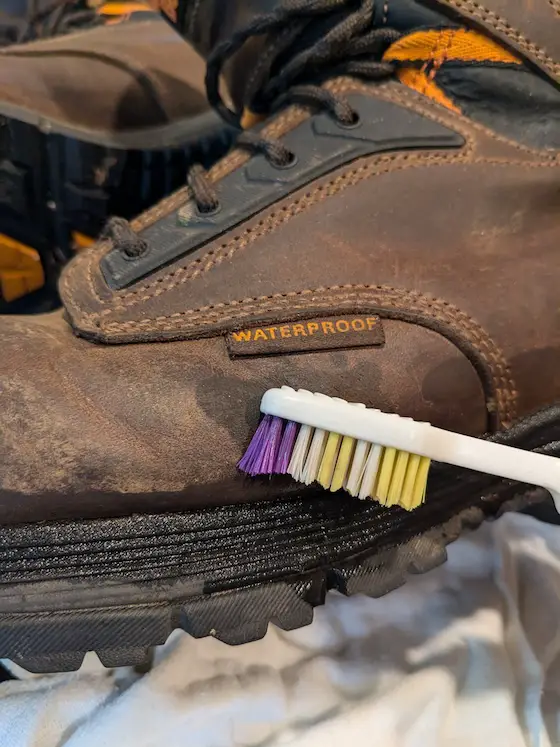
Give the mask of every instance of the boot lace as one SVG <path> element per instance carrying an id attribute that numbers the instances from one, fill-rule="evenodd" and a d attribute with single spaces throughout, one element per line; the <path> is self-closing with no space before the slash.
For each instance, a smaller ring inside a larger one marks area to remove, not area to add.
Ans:
<path id="1" fill-rule="evenodd" d="M 395 71 L 394 65 L 383 61 L 383 52 L 401 36 L 397 31 L 387 28 L 373 28 L 375 0 L 287 0 L 272 12 L 258 17 L 214 50 L 207 63 L 206 85 L 208 101 L 227 123 L 239 126 L 241 112 L 228 107 L 220 94 L 220 75 L 227 61 L 252 37 L 266 34 L 273 40 L 252 77 L 250 85 L 244 93 L 243 108 L 259 115 L 270 115 L 292 103 L 317 111 L 327 111 L 341 126 L 352 127 L 359 124 L 359 115 L 344 98 L 321 88 L 322 81 L 337 75 L 348 75 L 374 80 L 390 77 Z M 276 168 L 288 168 L 296 162 L 296 156 L 279 140 L 261 135 L 256 131 L 245 131 L 238 135 L 235 146 L 253 154 L 262 154 Z M 201 165 L 194 165 L 188 170 L 187 181 L 199 213 L 206 215 L 216 213 L 220 208 L 218 193 Z M 126 222 L 117 218 L 107 224 L 103 237 L 112 239 L 115 247 L 126 257 L 133 259 L 143 255 L 149 250 L 148 244 L 136 234 Z M 316 33 L 308 43 L 313 24 L 322 22 L 326 31 L 319 39 Z"/>
<path id="2" fill-rule="evenodd" d="M 23 43 L 41 38 L 45 38 L 64 34 L 76 29 L 95 25 L 103 21 L 93 8 L 88 8 L 84 2 L 75 0 L 54 0 L 46 7 L 39 7 L 39 0 L 28 0 L 26 13 L 23 17 L 17 18 L 5 13 L 0 10 L 0 46 Z"/>

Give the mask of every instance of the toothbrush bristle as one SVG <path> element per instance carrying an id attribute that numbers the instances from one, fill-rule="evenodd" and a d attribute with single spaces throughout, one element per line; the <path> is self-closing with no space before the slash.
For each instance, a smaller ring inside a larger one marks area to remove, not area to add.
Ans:
<path id="1" fill-rule="evenodd" d="M 370 448 L 370 444 L 364 440 L 360 440 L 356 444 L 354 455 L 351 463 L 351 467 L 344 488 L 354 497 L 358 497 L 360 486 L 362 482 L 368 455 Z"/>
<path id="2" fill-rule="evenodd" d="M 260 475 L 273 473 L 277 454 L 280 447 L 283 422 L 281 418 L 265 415 L 258 427 L 244 455 L 237 465 L 239 469 L 253 477 Z"/>
<path id="3" fill-rule="evenodd" d="M 283 420 L 278 417 L 273 417 L 269 428 L 267 441 L 262 452 L 261 462 L 256 465 L 259 470 L 259 474 L 273 475 L 278 453 L 280 448 L 283 425 Z"/>
<path id="4" fill-rule="evenodd" d="M 298 430 L 298 424 L 292 421 L 289 421 L 286 426 L 284 431 L 278 452 L 274 469 L 275 474 L 286 474 L 288 471 L 288 466 L 290 462 Z"/>
<path id="5" fill-rule="evenodd" d="M 278 474 L 288 474 L 294 479 L 307 485 L 317 481 L 325 490 L 334 492 L 343 489 L 355 498 L 376 500 L 384 506 L 399 506 L 410 511 L 421 505 L 425 499 L 430 462 L 428 458 L 320 429 L 304 424 L 300 425 L 275 416 L 265 415 L 238 466 L 240 470 L 252 476 Z"/>
<path id="6" fill-rule="evenodd" d="M 332 432 L 328 434 L 325 448 L 319 469 L 317 480 L 324 489 L 329 489 L 333 478 L 341 442 L 343 436 Z"/>
<path id="7" fill-rule="evenodd" d="M 303 482 L 303 471 L 309 448 L 313 434 L 313 428 L 308 425 L 302 425 L 297 437 L 287 471 L 296 481 Z"/>
<path id="8" fill-rule="evenodd" d="M 359 498 L 363 500 L 373 496 L 375 492 L 378 471 L 383 452 L 383 447 L 376 444 L 372 444 L 365 466 L 363 477 L 359 492 Z"/>
<path id="9" fill-rule="evenodd" d="M 346 435 L 342 440 L 336 463 L 332 480 L 329 488 L 331 492 L 336 492 L 345 486 L 352 462 L 356 444 L 356 440 Z"/>
<path id="10" fill-rule="evenodd" d="M 268 440 L 268 436 L 272 419 L 271 415 L 265 415 L 261 421 L 244 455 L 237 465 L 240 470 L 253 477 L 259 474 L 257 465 L 260 463 L 262 452 Z"/>
<path id="11" fill-rule="evenodd" d="M 327 432 L 321 429 L 313 429 L 314 431 L 309 450 L 302 472 L 302 482 L 308 486 L 317 479 L 320 466 L 322 462 L 323 456 L 328 435 Z"/>

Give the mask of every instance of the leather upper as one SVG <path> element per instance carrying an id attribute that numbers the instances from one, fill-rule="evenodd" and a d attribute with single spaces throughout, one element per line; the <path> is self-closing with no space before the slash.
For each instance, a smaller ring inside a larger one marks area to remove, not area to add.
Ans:
<path id="1" fill-rule="evenodd" d="M 291 481 L 246 480 L 235 468 L 259 421 L 259 401 L 267 388 L 284 385 L 322 392 L 473 435 L 494 430 L 560 397 L 559 263 L 560 154 L 555 149 L 534 149 L 511 140 L 394 82 L 370 84 L 338 77 L 325 86 L 368 114 L 352 129 L 336 128 L 321 115 L 293 106 L 270 119 L 262 133 L 287 143 L 296 156 L 292 168 L 278 169 L 237 149 L 209 172 L 223 209 L 213 216 L 200 216 L 188 188 L 165 200 L 132 223 L 149 248 L 147 256 L 121 262 L 120 249 L 107 240 L 73 260 L 60 282 L 65 312 L 42 318 L 3 320 L 0 326 L 0 434 L 0 520 L 96 515 L 270 499 L 302 491 Z M 351 319 L 376 319 L 383 330 L 369 346 L 340 345 L 304 353 L 281 340 L 310 333 L 318 319 L 336 333 Z M 270 351 L 239 357 L 227 337 L 266 327 L 280 336 Z"/>
<path id="2" fill-rule="evenodd" d="M 104 245 L 74 262 L 63 278 L 61 289 L 70 321 L 78 333 L 105 343 L 214 337 L 261 320 L 277 322 L 329 310 L 382 310 L 382 314 L 442 318 L 438 304 L 450 309 L 448 322 L 458 335 L 470 340 L 492 369 L 488 400 L 498 400 L 499 422 L 504 422 L 555 397 L 558 380 L 536 385 L 532 369 L 537 357 L 552 354 L 560 339 L 555 308 L 556 280 L 550 270 L 557 244 L 558 154 L 549 151 L 537 152 L 508 141 L 393 84 L 370 87 L 348 80 L 331 83 L 334 90 L 347 96 L 357 93 L 413 110 L 461 135 L 465 145 L 444 149 L 424 149 L 366 157 L 328 173 L 263 210 L 226 233 L 212 238 L 212 226 L 189 251 L 189 225 L 181 225 L 178 215 L 185 210 L 186 193 L 174 196 L 143 216 L 135 227 L 152 236 L 155 259 L 158 251 L 158 229 L 167 213 L 185 242 L 185 255 L 122 290 L 111 290 L 100 267 L 113 247 Z M 227 207 L 228 189 L 221 191 L 219 178 L 234 169 L 252 169 L 255 162 L 236 152 L 214 169 L 220 198 Z M 297 132 L 306 114 L 293 108 L 269 126 L 269 131 Z M 539 300 L 528 315 L 525 299 L 536 300 L 534 288 L 539 288 Z"/>

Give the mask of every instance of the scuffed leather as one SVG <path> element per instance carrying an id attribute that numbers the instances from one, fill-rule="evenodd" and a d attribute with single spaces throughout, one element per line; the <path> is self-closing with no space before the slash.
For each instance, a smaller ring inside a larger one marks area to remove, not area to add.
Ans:
<path id="1" fill-rule="evenodd" d="M 230 360 L 223 337 L 182 342 L 116 346 L 96 345 L 74 336 L 59 312 L 45 317 L 3 319 L 0 328 L 0 436 L 0 522 L 71 516 L 117 515 L 134 511 L 168 509 L 269 499 L 302 491 L 291 481 L 248 480 L 235 467 L 258 423 L 260 398 L 267 388 L 287 384 L 352 399 L 472 433 L 483 431 L 487 420 L 480 380 L 466 358 L 449 342 L 435 332 L 398 321 L 385 321 L 386 346 L 382 347 L 252 359 Z"/>

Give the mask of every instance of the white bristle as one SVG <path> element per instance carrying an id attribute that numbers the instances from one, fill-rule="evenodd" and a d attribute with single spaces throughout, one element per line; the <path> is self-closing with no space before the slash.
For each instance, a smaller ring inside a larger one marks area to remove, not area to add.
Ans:
<path id="1" fill-rule="evenodd" d="M 288 468 L 288 472 L 296 481 L 303 481 L 304 466 L 312 436 L 314 430 L 311 426 L 303 425 L 301 427 L 295 443 L 291 459 Z"/>
<path id="2" fill-rule="evenodd" d="M 321 429 L 315 429 L 303 471 L 302 476 L 302 482 L 309 485 L 316 480 L 323 455 L 326 441 L 328 435 L 326 431 Z"/>
<path id="3" fill-rule="evenodd" d="M 373 496 L 375 488 L 375 485 L 381 457 L 383 450 L 382 446 L 374 444 L 371 448 L 368 456 L 360 488 L 359 495 L 359 499 L 366 499 Z"/>
<path id="4" fill-rule="evenodd" d="M 366 466 L 370 445 L 367 441 L 359 440 L 356 445 L 353 459 L 348 477 L 344 488 L 354 497 L 358 496 Z"/>

